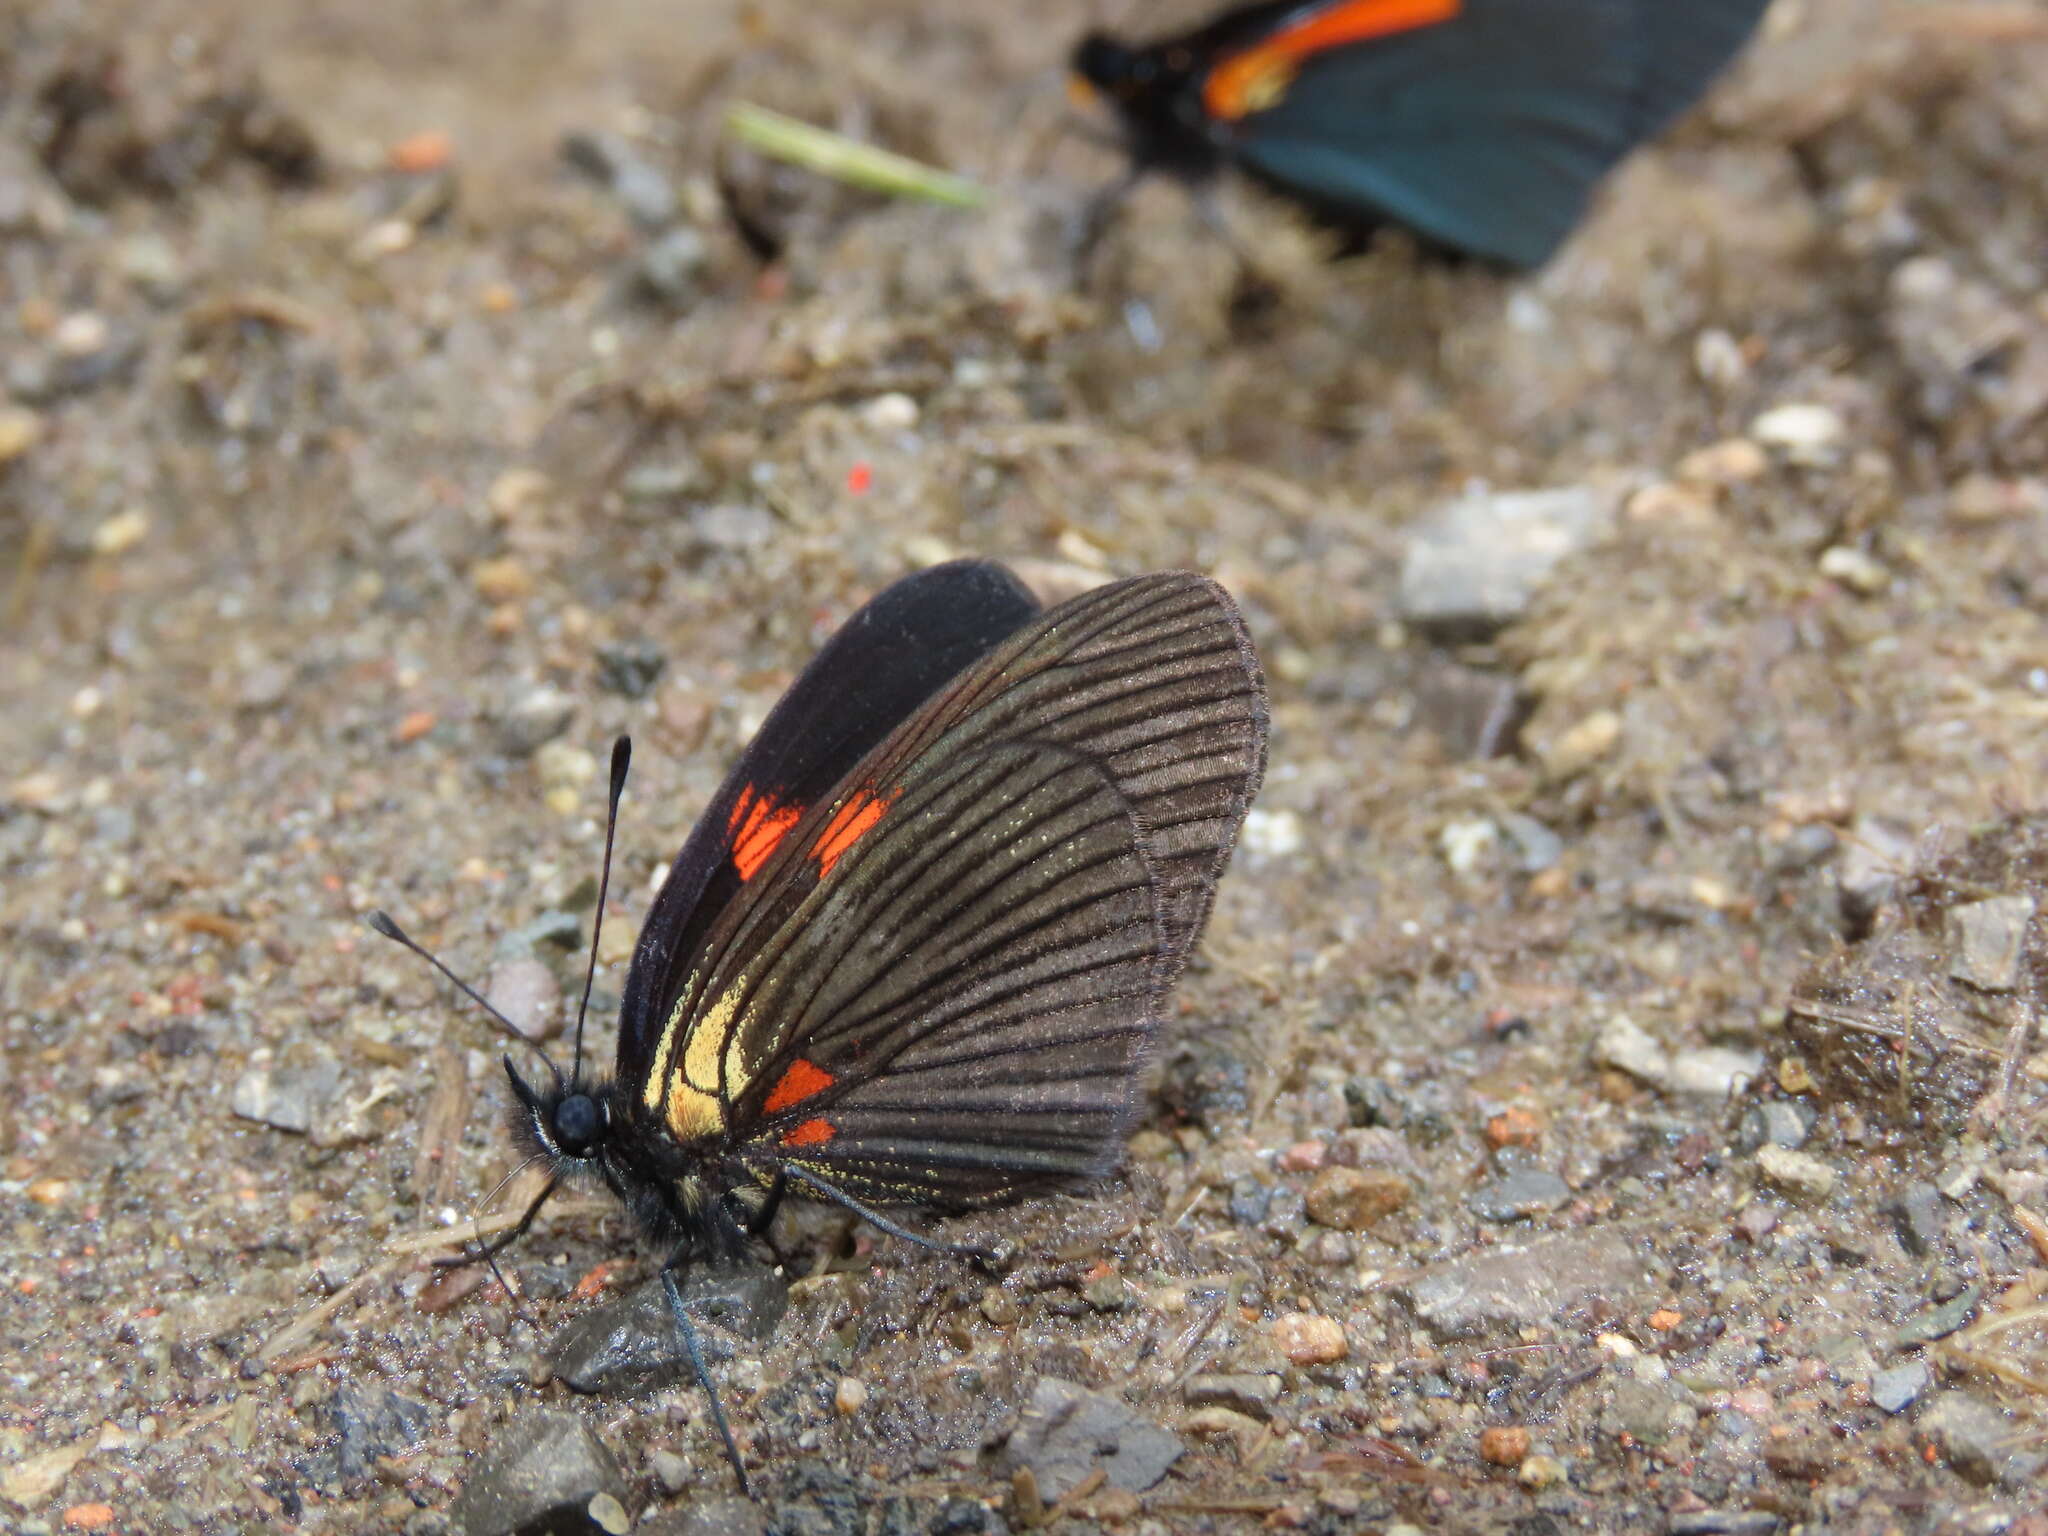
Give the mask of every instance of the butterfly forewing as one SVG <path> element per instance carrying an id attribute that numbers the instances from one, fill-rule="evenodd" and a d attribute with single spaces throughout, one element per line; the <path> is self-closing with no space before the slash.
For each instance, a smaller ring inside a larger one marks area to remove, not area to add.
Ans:
<path id="1" fill-rule="evenodd" d="M 797 1160 L 857 1195 L 892 1200 L 965 1201 L 997 1197 L 1040 1178 L 1097 1170 L 1114 1156 L 1161 1003 L 1191 949 L 1264 763 L 1264 684 L 1233 603 L 1206 578 L 1173 573 L 1100 587 L 1028 624 L 916 709 L 827 796 L 800 817 L 703 935 L 654 1061 L 647 1094 L 680 1138 L 720 1134 L 760 1167 Z"/>
<path id="2" fill-rule="evenodd" d="M 855 764 L 936 692 L 1037 614 L 1038 604 L 1007 570 L 988 561 L 957 561 L 931 568 L 895 583 L 850 618 L 811 662 L 772 711 L 706 810 L 672 866 L 639 940 L 622 1001 L 617 1076 L 628 1084 L 646 1081 L 654 1053 L 706 933 L 806 808 L 828 795 Z"/>

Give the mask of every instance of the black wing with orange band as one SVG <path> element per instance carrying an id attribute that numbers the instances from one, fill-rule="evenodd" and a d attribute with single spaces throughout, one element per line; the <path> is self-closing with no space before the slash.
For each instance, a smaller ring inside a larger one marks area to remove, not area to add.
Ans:
<path id="1" fill-rule="evenodd" d="M 715 1137 L 763 1174 L 793 1163 L 866 1200 L 962 1203 L 1003 1197 L 1038 1181 L 1099 1171 L 1114 1159 L 1132 1112 L 1137 1076 L 1169 991 L 1197 937 L 1264 764 L 1264 683 L 1233 602 L 1205 577 L 1176 573 L 1109 584 L 1041 616 L 916 709 L 840 786 L 777 836 L 743 894 L 711 922 L 654 1056 L 644 1103 L 680 1141 Z"/>
<path id="2" fill-rule="evenodd" d="M 917 573 L 890 586 L 854 614 L 811 661 L 768 717 L 680 850 L 641 932 L 623 993 L 616 1070 L 619 1082 L 636 1086 L 645 1082 L 654 1052 L 708 930 L 739 894 L 781 837 L 864 757 L 930 697 L 1037 615 L 1040 605 L 1006 569 L 989 561 L 955 561 Z"/>

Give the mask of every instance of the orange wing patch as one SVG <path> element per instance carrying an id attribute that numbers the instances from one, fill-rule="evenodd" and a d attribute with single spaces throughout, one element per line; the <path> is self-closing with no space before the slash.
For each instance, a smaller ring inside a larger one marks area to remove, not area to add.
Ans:
<path id="1" fill-rule="evenodd" d="M 802 806 L 778 804 L 766 795 L 760 795 L 750 786 L 743 790 L 728 819 L 732 858 L 743 881 L 751 879 L 771 855 L 782 839 L 801 817 Z"/>
<path id="2" fill-rule="evenodd" d="M 834 1076 L 807 1059 L 800 1058 L 785 1071 L 764 1103 L 763 1113 L 771 1115 L 779 1113 L 829 1088 L 836 1080 Z"/>
<path id="3" fill-rule="evenodd" d="M 878 823 L 893 800 L 893 795 L 879 796 L 857 791 L 834 815 L 813 847 L 812 852 L 819 862 L 821 880 L 830 873 L 837 861 L 864 835 Z"/>
<path id="4" fill-rule="evenodd" d="M 1266 37 L 1248 50 L 1225 59 L 1210 72 L 1203 86 L 1203 107 L 1212 118 L 1229 123 L 1278 104 L 1303 62 L 1324 51 L 1448 22 L 1461 14 L 1463 0 L 1339 0 Z"/>
<path id="5" fill-rule="evenodd" d="M 786 1148 L 804 1148 L 824 1145 L 833 1139 L 835 1129 L 830 1122 L 822 1118 L 812 1118 L 801 1123 L 780 1138 L 780 1144 Z"/>

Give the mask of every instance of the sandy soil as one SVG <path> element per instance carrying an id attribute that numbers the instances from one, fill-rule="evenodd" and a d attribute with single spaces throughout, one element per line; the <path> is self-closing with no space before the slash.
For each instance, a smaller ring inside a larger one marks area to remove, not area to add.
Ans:
<path id="1" fill-rule="evenodd" d="M 1752 57 L 1664 142 L 1627 165 L 1564 256 L 1534 280 L 1425 265 L 1396 241 L 1334 266 L 1278 207 L 1236 187 L 1223 200 L 1259 279 L 1164 185 L 1142 189 L 1085 275 L 1066 258 L 1067 224 L 1116 162 L 1063 127 L 1060 56 L 1095 8 L 893 1 L 94 5 L 0 5 L 0 730 L 0 1526 L 10 1531 L 503 1530 L 457 1498 L 556 1413 L 594 1434 L 611 1504 L 560 1528 L 855 1530 L 2048 1531 L 2038 1507 L 2048 1369 L 2048 1166 L 2041 1143 L 2048 957 L 2040 806 L 2048 760 L 2048 7 L 1988 0 L 1780 0 Z M 932 1230 L 1012 1245 L 995 1277 L 811 1212 L 783 1234 L 802 1265 L 781 1324 L 716 1367 L 764 1504 L 742 1510 L 694 1389 L 579 1395 L 562 1386 L 555 1340 L 652 1272 L 600 1199 L 559 1204 L 509 1262 L 530 1322 L 478 1271 L 439 1280 L 427 1261 L 509 1167 L 496 1036 L 361 918 L 388 906 L 462 970 L 559 1019 L 590 929 L 609 738 L 638 741 L 597 988 L 612 1003 L 647 894 L 729 761 L 817 641 L 887 579 L 960 551 L 1007 557 L 1054 596 L 1112 573 L 1195 565 L 1241 596 L 1273 680 L 1273 769 L 1174 1023 L 1127 1177 Z M 1497 492 L 1571 490 L 1571 551 L 1475 625 L 1446 629 L 1402 573 L 1466 496 L 1487 551 Z M 981 177 L 995 201 L 978 214 L 884 202 L 719 146 L 720 112 L 744 97 Z M 1016 1427 L 1046 1378 L 1103 1394 L 1107 1443 L 1185 1448 L 1168 1469 L 1071 1480 Z M 631 169 L 607 187 L 565 161 L 564 135 L 595 136 Z M 721 210 L 718 176 L 784 252 L 764 269 Z"/>

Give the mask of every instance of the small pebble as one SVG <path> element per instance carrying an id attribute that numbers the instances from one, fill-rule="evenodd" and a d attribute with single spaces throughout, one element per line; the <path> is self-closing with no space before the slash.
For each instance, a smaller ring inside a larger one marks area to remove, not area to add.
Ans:
<path id="1" fill-rule="evenodd" d="M 843 1417 L 853 1416 L 863 1408 L 868 1400 L 869 1390 L 866 1384 L 857 1377 L 842 1377 L 837 1384 L 834 1397 L 835 1410 Z"/>
<path id="2" fill-rule="evenodd" d="M 1838 1174 L 1832 1165 L 1814 1156 L 1785 1147 L 1767 1145 L 1757 1150 L 1756 1161 L 1760 1172 L 1766 1181 L 1794 1199 L 1810 1203 L 1825 1200 L 1836 1185 Z"/>
<path id="3" fill-rule="evenodd" d="M 105 556 L 120 555 L 136 547 L 147 535 L 150 525 L 148 515 L 138 508 L 130 508 L 108 518 L 95 529 L 91 540 L 95 553 Z"/>
<path id="4" fill-rule="evenodd" d="M 1931 1379 L 1930 1369 L 1924 1361 L 1916 1359 L 1875 1373 L 1870 1379 L 1869 1388 L 1871 1402 L 1883 1412 L 1896 1415 L 1912 1405 L 1927 1388 Z"/>
<path id="5" fill-rule="evenodd" d="M 1528 1456 L 1520 1465 L 1517 1478 L 1525 1488 L 1535 1491 L 1551 1488 L 1563 1482 L 1568 1474 L 1566 1466 L 1557 1457 L 1541 1454 Z"/>
<path id="6" fill-rule="evenodd" d="M 1668 1088 L 1675 1094 L 1711 1100 L 1724 1100 L 1743 1086 L 1760 1080 L 1766 1068 L 1760 1054 L 1723 1047 L 1709 1047 L 1680 1052 L 1672 1057 Z"/>
<path id="7" fill-rule="evenodd" d="M 1348 1344 L 1342 1325 L 1335 1319 L 1317 1314 L 1296 1312 L 1281 1314 L 1272 1324 L 1273 1341 L 1286 1358 L 1298 1366 L 1332 1363 L 1344 1359 L 1348 1353 Z"/>
<path id="8" fill-rule="evenodd" d="M 41 439 L 43 420 L 39 413 L 23 407 L 0 406 L 0 467 L 24 455 Z"/>
<path id="9" fill-rule="evenodd" d="M 1448 823 L 1439 834 L 1439 847 L 1447 865 L 1454 874 L 1467 877 L 1476 871 L 1488 853 L 1500 840 L 1500 831 L 1495 822 L 1487 818 L 1472 818 Z"/>
<path id="10" fill-rule="evenodd" d="M 999 1287 L 991 1286 L 984 1291 L 979 1304 L 981 1313 L 988 1322 L 997 1327 L 1012 1327 L 1020 1318 L 1022 1314 L 1020 1306 L 1010 1294 Z"/>
<path id="11" fill-rule="evenodd" d="M 657 1448 L 651 1451 L 648 1458 L 650 1468 L 665 1491 L 672 1495 L 682 1493 L 691 1486 L 693 1480 L 689 1463 L 682 1457 L 669 1450 Z"/>
<path id="12" fill-rule="evenodd" d="M 1791 402 L 1764 412 L 1751 423 L 1750 436 L 1763 445 L 1781 451 L 1791 462 L 1809 465 L 1826 465 L 1835 462 L 1847 430 L 1842 417 L 1832 408 L 1813 402 Z"/>
<path id="13" fill-rule="evenodd" d="M 1317 1140 L 1306 1140 L 1291 1145 L 1280 1155 L 1279 1166 L 1285 1172 L 1306 1172 L 1319 1170 L 1325 1166 L 1328 1160 L 1328 1149 L 1324 1142 Z"/>
<path id="14" fill-rule="evenodd" d="M 1299 853 L 1306 843 L 1305 833 L 1299 817 L 1291 810 L 1268 811 L 1255 807 L 1246 814 L 1240 842 L 1248 852 L 1262 857 L 1283 858 Z"/>
<path id="15" fill-rule="evenodd" d="M 1612 710 L 1600 710 L 1580 720 L 1558 736 L 1541 752 L 1545 768 L 1553 780 L 1561 781 L 1571 779 L 1610 754 L 1620 743 L 1623 733 L 1623 723 L 1619 714 Z"/>
<path id="16" fill-rule="evenodd" d="M 1519 1466 L 1528 1458 L 1531 1448 L 1531 1434 L 1525 1426 L 1491 1426 L 1482 1431 L 1479 1442 L 1479 1451 L 1481 1459 L 1493 1465 L 1510 1467 Z"/>
<path id="17" fill-rule="evenodd" d="M 1702 381 L 1719 389 L 1729 389 L 1742 382 L 1749 372 L 1749 364 L 1741 343 L 1725 329 L 1710 327 L 1700 331 L 1694 341 L 1693 362 L 1696 373 Z"/>
<path id="18" fill-rule="evenodd" d="M 1892 578 L 1888 568 L 1867 552 L 1850 545 L 1835 545 L 1822 552 L 1818 565 L 1821 574 L 1864 596 L 1875 596 L 1887 590 Z"/>
<path id="19" fill-rule="evenodd" d="M 1259 1419 L 1269 1418 L 1283 1391 L 1282 1377 L 1271 1373 L 1207 1373 L 1190 1377 L 1182 1389 L 1183 1400 L 1195 1407 L 1220 1407 Z"/>
<path id="20" fill-rule="evenodd" d="M 613 1495 L 607 1492 L 600 1492 L 592 1497 L 586 1510 L 591 1521 L 608 1536 L 626 1536 L 631 1529 L 632 1523 L 630 1516 L 620 1501 Z"/>
<path id="21" fill-rule="evenodd" d="M 1332 1167 L 1323 1169 L 1311 1183 L 1305 1199 L 1307 1213 L 1317 1224 L 1343 1231 L 1360 1232 L 1408 1204 L 1414 1189 L 1408 1178 L 1391 1170 Z"/>
<path id="22" fill-rule="evenodd" d="M 906 431 L 916 428 L 921 414 L 918 403 L 908 395 L 901 392 L 889 392 L 872 399 L 860 408 L 861 419 L 870 427 L 882 431 Z"/>
<path id="23" fill-rule="evenodd" d="M 530 755 L 565 732 L 575 715 L 576 701 L 569 695 L 550 686 L 543 685 L 525 692 L 506 710 L 499 721 L 498 736 L 501 747 L 509 756 L 522 757 Z"/>
<path id="24" fill-rule="evenodd" d="M 512 556 L 482 561 L 472 570 L 472 581 L 479 595 L 486 601 L 493 604 L 515 602 L 531 596 L 534 590 L 534 579 L 520 561 Z"/>
<path id="25" fill-rule="evenodd" d="M 1768 456 L 1756 442 L 1746 438 L 1731 438 L 1698 449 L 1682 458 L 1677 468 L 1679 479 L 1712 486 L 1730 486 L 1754 481 L 1766 473 L 1769 466 Z"/>
<path id="26" fill-rule="evenodd" d="M 1672 1069 L 1671 1057 L 1656 1040 L 1626 1015 L 1616 1014 L 1603 1026 L 1594 1048 L 1594 1061 L 1655 1087 L 1662 1087 L 1669 1081 Z"/>
<path id="27" fill-rule="evenodd" d="M 2010 992 L 2019 984 L 2021 953 L 2035 913 L 2035 899 L 2022 893 L 1967 902 L 1949 909 L 1946 915 L 1947 935 L 1951 949 L 1950 975 L 1983 991 Z"/>
<path id="28" fill-rule="evenodd" d="M 1522 1168 L 1475 1190 L 1466 1199 L 1467 1208 L 1484 1221 L 1505 1222 L 1524 1219 L 1560 1208 L 1569 1202 L 1572 1191 L 1560 1176 L 1544 1170 Z"/>
<path id="29" fill-rule="evenodd" d="M 109 339 L 109 328 L 104 318 L 93 311 L 81 311 L 66 316 L 58 324 L 51 337 L 52 344 L 59 353 L 72 358 L 90 357 L 104 349 Z"/>
<path id="30" fill-rule="evenodd" d="M 485 987 L 485 997 L 524 1038 L 535 1041 L 549 1040 L 559 1033 L 563 1023 L 560 1010 L 561 988 L 553 970 L 536 957 L 525 955 L 508 959 L 494 968 Z"/>
<path id="31" fill-rule="evenodd" d="M 542 788 L 551 792 L 564 789 L 576 791 L 591 783 L 597 777 L 598 765 L 596 757 L 586 749 L 568 742 L 558 740 L 545 743 L 534 754 L 534 767 Z"/>

